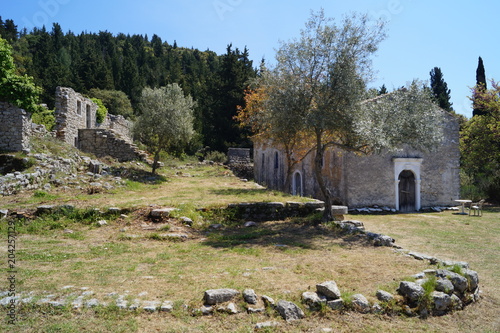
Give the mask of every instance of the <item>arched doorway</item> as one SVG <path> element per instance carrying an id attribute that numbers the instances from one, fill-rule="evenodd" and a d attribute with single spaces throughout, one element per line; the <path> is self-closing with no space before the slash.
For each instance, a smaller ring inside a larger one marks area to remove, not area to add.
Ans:
<path id="1" fill-rule="evenodd" d="M 399 208 L 400 212 L 412 212 L 416 210 L 416 201 L 415 180 L 415 176 L 413 172 L 409 170 L 403 170 L 399 175 Z"/>
<path id="2" fill-rule="evenodd" d="M 293 195 L 302 196 L 303 196 L 302 177 L 301 173 L 297 171 L 298 172 L 295 172 L 293 179 Z"/>

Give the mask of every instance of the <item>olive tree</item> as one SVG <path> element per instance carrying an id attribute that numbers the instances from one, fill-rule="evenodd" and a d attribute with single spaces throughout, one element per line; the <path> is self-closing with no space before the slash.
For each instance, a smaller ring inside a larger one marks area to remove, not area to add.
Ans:
<path id="1" fill-rule="evenodd" d="M 259 127 L 265 129 L 269 137 L 283 145 L 283 140 L 290 140 L 281 134 L 288 129 L 290 135 L 300 135 L 309 149 L 300 148 L 304 154 L 314 154 L 314 174 L 325 201 L 325 211 L 324 220 L 331 219 L 332 196 L 322 173 L 324 155 L 326 150 L 334 147 L 359 153 L 370 153 L 384 149 L 394 149 L 403 142 L 410 142 L 422 147 L 431 147 L 438 142 L 440 135 L 436 122 L 439 113 L 430 101 L 430 95 L 414 84 L 393 94 L 388 98 L 381 98 L 374 103 L 365 102 L 367 86 L 373 76 L 371 57 L 376 51 L 380 42 L 385 38 L 385 30 L 383 22 L 374 23 L 365 16 L 354 14 L 348 16 L 338 25 L 331 19 L 326 18 L 322 10 L 313 14 L 301 32 L 300 38 L 282 43 L 277 53 L 277 65 L 266 74 L 261 77 L 258 82 L 265 92 L 259 115 L 255 120 L 265 123 Z M 268 128 L 276 127 L 274 131 Z"/>
<path id="2" fill-rule="evenodd" d="M 152 168 L 152 173 L 156 172 L 161 151 L 167 151 L 185 145 L 190 141 L 194 134 L 193 125 L 193 110 L 195 103 L 190 95 L 185 96 L 183 90 L 178 84 L 174 83 L 160 88 L 144 88 L 140 100 L 139 107 L 142 113 L 135 124 L 134 129 L 135 134 L 149 149 L 154 155 L 154 160 Z"/>

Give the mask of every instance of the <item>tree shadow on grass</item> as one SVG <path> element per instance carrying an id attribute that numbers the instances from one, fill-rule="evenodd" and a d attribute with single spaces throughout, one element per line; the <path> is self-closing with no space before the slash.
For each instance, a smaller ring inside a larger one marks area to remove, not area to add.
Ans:
<path id="1" fill-rule="evenodd" d="M 111 174 L 116 177 L 119 177 L 138 182 L 145 184 L 159 184 L 167 181 L 168 180 L 165 176 L 157 174 L 153 174 L 150 172 L 139 168 L 133 167 L 127 167 L 122 166 L 111 169 Z"/>
<path id="2" fill-rule="evenodd" d="M 231 248 L 241 246 L 251 246 L 274 247 L 283 250 L 303 249 L 318 250 L 334 245 L 334 244 L 345 248 L 357 246 L 372 246 L 366 237 L 349 234 L 339 228 L 314 224 L 311 222 L 297 222 L 293 221 L 284 221 L 262 222 L 253 227 L 245 227 L 241 226 L 233 227 L 228 227 L 222 230 L 215 230 L 210 232 L 203 244 L 209 246 L 217 248 Z"/>

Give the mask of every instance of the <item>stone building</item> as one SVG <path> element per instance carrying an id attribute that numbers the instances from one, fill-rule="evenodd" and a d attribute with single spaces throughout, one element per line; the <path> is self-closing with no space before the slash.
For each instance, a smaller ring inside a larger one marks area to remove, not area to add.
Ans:
<path id="1" fill-rule="evenodd" d="M 338 149 L 332 149 L 326 152 L 323 164 L 323 174 L 327 180 L 327 185 L 333 196 L 336 203 L 346 205 L 351 208 L 373 206 L 387 207 L 402 211 L 414 211 L 426 207 L 455 205 L 454 200 L 459 198 L 460 185 L 459 170 L 459 125 L 455 117 L 447 112 L 443 111 L 443 126 L 444 140 L 433 152 L 418 151 L 408 146 L 399 153 L 385 153 L 361 156 Z M 279 147 L 268 142 L 254 142 L 254 169 L 256 181 L 273 189 L 278 189 L 298 195 L 323 199 L 314 175 L 314 157 L 312 153 L 295 167 L 292 173 L 290 188 L 284 189 L 285 180 L 287 173 L 285 155 Z"/>
<path id="2" fill-rule="evenodd" d="M 24 110 L 14 106 L 12 104 L 5 102 L 0 102 L 0 151 L 21 151 L 29 149 L 29 144 L 30 140 L 32 123 L 30 119 L 30 114 Z"/>
<path id="3" fill-rule="evenodd" d="M 55 111 L 56 125 L 55 127 L 56 137 L 75 147 L 78 147 L 78 130 L 83 128 L 90 129 L 97 127 L 96 120 L 96 113 L 98 106 L 88 98 L 86 98 L 72 89 L 64 87 L 56 87 L 55 106 Z"/>

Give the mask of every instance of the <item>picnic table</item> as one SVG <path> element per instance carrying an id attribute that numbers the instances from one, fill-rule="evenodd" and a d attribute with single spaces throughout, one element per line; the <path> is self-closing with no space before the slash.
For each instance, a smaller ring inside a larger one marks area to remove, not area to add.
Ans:
<path id="1" fill-rule="evenodd" d="M 462 212 L 457 214 L 463 215 L 467 215 L 467 213 L 465 213 L 465 204 L 468 203 L 472 203 L 472 200 L 466 199 L 459 199 L 455 200 L 455 201 L 460 203 L 462 208 L 461 211 Z"/>

